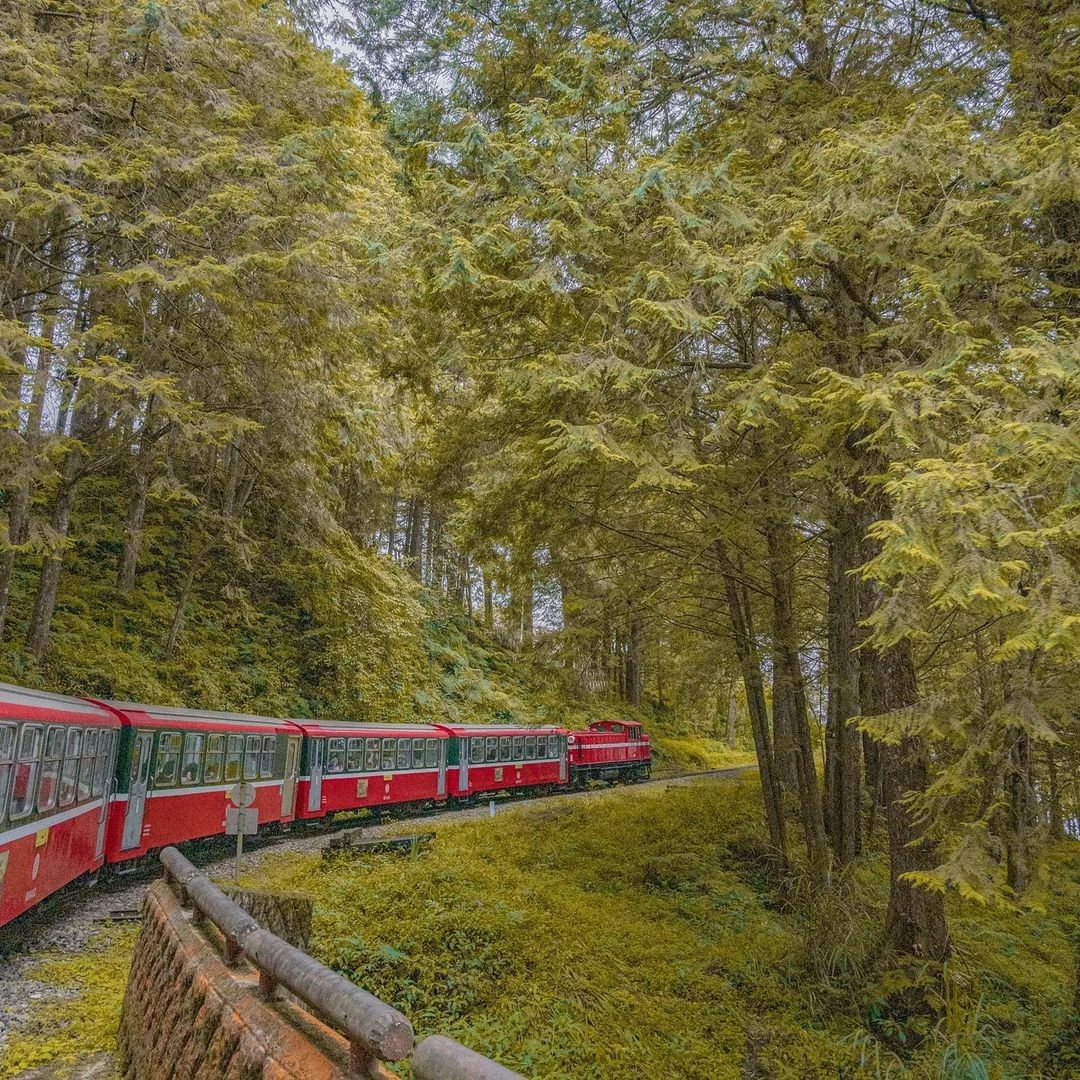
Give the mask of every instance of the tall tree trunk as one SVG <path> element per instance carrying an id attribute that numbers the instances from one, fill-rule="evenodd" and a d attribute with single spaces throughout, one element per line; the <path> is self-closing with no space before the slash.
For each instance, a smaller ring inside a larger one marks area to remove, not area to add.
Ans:
<path id="1" fill-rule="evenodd" d="M 944 895 L 908 880 L 907 875 L 930 871 L 938 864 L 937 850 L 931 842 L 922 840 L 908 795 L 925 791 L 929 781 L 928 750 L 922 736 L 904 735 L 897 744 L 885 744 L 882 748 L 882 772 L 887 811 L 890 861 L 890 893 L 886 921 L 886 943 L 894 952 L 934 961 L 947 960 L 951 950 L 944 909 Z M 876 656 L 882 690 L 882 703 L 886 713 L 911 708 L 918 699 L 913 653 L 909 642 L 903 641 Z"/>
<path id="2" fill-rule="evenodd" d="M 629 620 L 629 633 L 626 652 L 626 692 L 625 699 L 630 705 L 637 706 L 641 705 L 643 676 L 642 669 L 642 643 L 643 635 L 642 620 L 640 616 L 632 615 Z"/>
<path id="3" fill-rule="evenodd" d="M 387 553 L 390 558 L 394 560 L 397 535 L 397 519 L 399 495 L 396 489 L 391 495 L 389 501 L 389 508 L 387 534 Z"/>
<path id="4" fill-rule="evenodd" d="M 786 870 L 788 863 L 787 841 L 780 786 L 770 734 L 760 659 L 754 634 L 752 613 L 748 593 L 727 553 L 725 546 L 718 540 L 716 547 L 724 582 L 735 649 L 740 665 L 751 723 L 763 795 L 767 828 L 775 859 L 781 871 Z"/>
<path id="5" fill-rule="evenodd" d="M 774 668 L 774 714 L 779 700 L 785 720 L 785 737 L 790 741 L 786 751 L 791 774 L 791 786 L 797 790 L 809 861 L 819 881 L 827 877 L 828 853 L 821 796 L 809 727 L 810 717 L 805 681 L 798 653 L 798 632 L 795 614 L 794 540 L 789 520 L 772 513 L 766 525 L 766 536 L 773 603 Z"/>
<path id="6" fill-rule="evenodd" d="M 489 631 L 493 630 L 494 616 L 493 579 L 489 572 L 485 569 L 483 573 L 484 611 L 484 626 Z"/>
<path id="7" fill-rule="evenodd" d="M 64 461 L 60 484 L 54 504 L 51 522 L 51 549 L 43 559 L 35 601 L 27 633 L 26 644 L 30 653 L 40 661 L 47 653 L 52 620 L 55 610 L 67 538 L 70 526 L 71 513 L 83 455 L 81 450 L 70 449 Z"/>
<path id="8" fill-rule="evenodd" d="M 422 568 L 424 508 L 423 500 L 415 496 L 410 499 L 409 512 L 405 545 L 405 560 L 407 568 L 415 577 L 420 578 Z"/>
<path id="9" fill-rule="evenodd" d="M 734 678 L 729 688 L 727 707 L 727 721 L 726 744 L 729 749 L 734 749 L 735 745 L 737 712 L 737 699 Z"/>
<path id="10" fill-rule="evenodd" d="M 141 533 L 145 517 L 149 484 L 150 461 L 155 443 L 161 432 L 155 432 L 152 427 L 155 399 L 152 394 L 147 403 L 146 413 L 134 462 L 133 487 L 125 520 L 122 549 L 118 567 L 117 584 L 119 592 L 127 592 L 134 588 L 138 571 L 138 564 L 141 542 Z"/>
<path id="11" fill-rule="evenodd" d="M 861 851 L 861 749 L 859 733 L 850 721 L 860 713 L 859 688 L 859 584 L 853 572 L 861 563 L 859 517 L 851 506 L 837 503 L 832 514 L 833 532 L 829 542 L 828 650 L 829 697 L 828 701 L 826 791 L 828 810 L 826 818 L 833 852 L 841 864 L 849 863 Z"/>

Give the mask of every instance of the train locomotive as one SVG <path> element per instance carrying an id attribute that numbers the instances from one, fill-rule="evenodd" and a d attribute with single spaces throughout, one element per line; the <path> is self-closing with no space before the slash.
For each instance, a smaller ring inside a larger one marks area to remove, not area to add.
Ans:
<path id="1" fill-rule="evenodd" d="M 254 786 L 259 827 L 290 827 L 353 810 L 405 806 L 466 805 L 481 797 L 565 790 L 591 781 L 631 782 L 651 775 L 650 744 L 639 722 L 601 719 L 582 731 L 502 725 L 403 725 L 278 718 L 76 698 L 0 684 L 0 927 L 66 886 L 109 869 L 122 870 L 161 847 L 224 834 L 227 793 L 241 780 Z"/>

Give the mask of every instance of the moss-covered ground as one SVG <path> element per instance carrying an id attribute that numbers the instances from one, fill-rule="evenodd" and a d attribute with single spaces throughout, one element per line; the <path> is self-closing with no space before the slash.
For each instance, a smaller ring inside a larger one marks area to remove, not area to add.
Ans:
<path id="1" fill-rule="evenodd" d="M 115 1052 L 118 1023 L 137 927 L 124 925 L 97 930 L 80 953 L 43 955 L 25 972 L 30 979 L 63 993 L 63 997 L 47 999 L 33 1011 L 28 1022 L 12 1033 L 0 1048 L 0 1078 L 14 1077 L 26 1070 L 48 1065 L 55 1066 L 57 1076 L 64 1075 L 65 1067 L 99 1054 Z"/>
<path id="2" fill-rule="evenodd" d="M 1068 1019 L 1074 961 L 1064 926 L 1080 900 L 1080 844 L 1060 844 L 1037 910 L 1009 913 L 964 907 L 951 912 L 956 944 L 938 1019 L 918 1018 L 903 1026 L 887 1020 L 880 1004 L 904 974 L 875 968 L 875 946 L 887 881 L 885 861 L 871 855 L 852 882 L 811 911 L 797 899 L 779 905 L 766 873 L 756 780 L 631 789 L 533 806 L 490 820 L 437 825 L 437 841 L 417 857 L 371 856 L 325 863 L 318 857 L 268 856 L 250 884 L 308 891 L 316 900 L 315 950 L 321 959 L 409 1014 L 421 1036 L 439 1030 L 534 1077 L 616 1078 L 664 1077 L 1000 1077 L 1075 1076 L 1059 1041 Z"/>

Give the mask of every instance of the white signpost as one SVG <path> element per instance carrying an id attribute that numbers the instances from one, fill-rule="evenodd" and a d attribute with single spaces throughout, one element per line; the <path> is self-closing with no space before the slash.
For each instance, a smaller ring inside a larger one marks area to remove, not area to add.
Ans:
<path id="1" fill-rule="evenodd" d="M 242 780 L 233 786 L 227 795 L 231 805 L 226 807 L 225 834 L 237 836 L 237 842 L 234 875 L 234 881 L 239 882 L 241 860 L 243 852 L 243 839 L 245 835 L 256 835 L 258 826 L 258 809 L 251 808 L 256 796 L 255 785 Z"/>

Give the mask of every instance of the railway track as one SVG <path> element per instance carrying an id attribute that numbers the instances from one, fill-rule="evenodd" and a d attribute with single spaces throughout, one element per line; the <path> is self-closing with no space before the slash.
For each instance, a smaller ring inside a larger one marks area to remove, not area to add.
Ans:
<path id="1" fill-rule="evenodd" d="M 155 855 L 128 872 L 107 874 L 95 884 L 75 883 L 0 930 L 0 956 L 65 943 L 53 940 L 53 924 L 71 919 L 87 929 L 102 923 L 136 921 L 144 888 L 161 874 Z M 497 813 L 516 807 L 560 799 L 587 797 L 624 786 L 608 784 L 594 784 L 585 788 L 527 796 L 500 795 L 493 800 L 479 798 L 475 805 L 416 809 L 393 807 L 374 815 L 362 810 L 329 821 L 312 822 L 296 828 L 267 831 L 247 840 L 246 851 L 248 855 L 283 847 L 299 850 L 317 849 L 328 835 L 352 829 L 364 829 L 377 836 L 410 821 L 479 819 L 490 815 L 490 803 L 494 801 Z M 198 866 L 226 874 L 230 871 L 233 848 L 232 838 L 215 836 L 183 845 L 187 856 Z M 678 786 L 712 778 L 736 778 L 756 766 L 750 765 L 654 777 L 625 786 L 635 788 L 663 785 Z M 75 946 L 88 935 L 79 933 L 72 939 Z"/>

